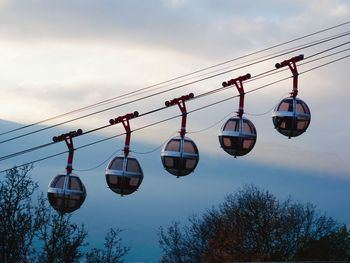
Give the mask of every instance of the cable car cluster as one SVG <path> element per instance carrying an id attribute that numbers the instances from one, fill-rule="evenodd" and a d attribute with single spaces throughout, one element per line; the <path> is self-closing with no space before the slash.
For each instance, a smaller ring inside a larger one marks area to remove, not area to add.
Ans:
<path id="1" fill-rule="evenodd" d="M 193 98 L 195 94 L 191 93 L 165 102 L 166 108 L 177 104 L 182 114 L 181 126 L 179 136 L 175 136 L 165 143 L 161 152 L 161 160 L 165 170 L 176 177 L 186 176 L 194 171 L 199 161 L 199 151 L 193 140 L 185 136 L 186 132 L 187 111 L 185 102 Z M 143 181 L 143 171 L 137 159 L 129 156 L 131 136 L 130 120 L 139 116 L 139 112 L 136 111 L 110 120 L 111 125 L 122 123 L 126 132 L 124 154 L 114 157 L 107 166 L 105 176 L 108 187 L 114 192 L 122 196 L 131 194 L 137 190 Z M 54 142 L 65 141 L 69 150 L 66 172 L 58 175 L 50 182 L 48 190 L 48 198 L 52 207 L 61 213 L 69 213 L 74 211 L 82 205 L 86 197 L 86 189 L 78 176 L 72 173 L 72 166 L 74 150 L 73 143 L 73 138 L 82 134 L 82 129 L 52 138 Z M 243 82 L 251 78 L 250 73 L 222 83 L 223 87 L 235 85 L 239 93 L 239 107 L 236 116 L 229 118 L 222 127 L 218 136 L 219 142 L 223 150 L 234 157 L 245 155 L 251 151 L 255 145 L 257 138 L 257 132 L 253 123 L 243 116 L 244 112 L 244 91 Z M 304 58 L 300 55 L 276 64 L 276 68 L 288 66 L 293 74 L 293 89 L 289 97 L 283 99 L 276 107 L 272 115 L 273 124 L 276 130 L 283 135 L 289 138 L 298 136 L 305 132 L 310 123 L 311 117 L 310 111 L 306 103 L 296 97 L 298 93 L 298 74 L 296 63 Z"/>
<path id="2" fill-rule="evenodd" d="M 87 193 L 84 185 L 78 176 L 71 172 L 74 170 L 72 166 L 74 153 L 73 138 L 82 134 L 82 130 L 78 129 L 77 131 L 73 131 L 62 135 L 53 137 L 53 141 L 56 142 L 65 141 L 69 151 L 68 159 L 66 169 L 66 173 L 61 173 L 56 176 L 52 180 L 49 185 L 48 192 L 48 199 L 51 206 L 56 210 L 60 212 L 70 213 L 78 209 L 82 205 L 85 200 Z"/>
<path id="3" fill-rule="evenodd" d="M 257 139 L 257 135 L 255 127 L 253 123 L 248 119 L 243 117 L 244 109 L 244 94 L 243 81 L 251 78 L 251 74 L 246 74 L 235 79 L 231 79 L 231 80 L 222 84 L 225 87 L 229 85 L 235 85 L 240 95 L 239 108 L 237 112 L 237 116 L 229 118 L 222 127 L 218 137 L 220 144 L 224 151 L 231 155 L 235 157 L 244 155 L 250 152 L 253 148 Z"/>
<path id="4" fill-rule="evenodd" d="M 193 98 L 195 94 L 191 93 L 189 95 L 183 96 L 179 98 L 176 98 L 170 101 L 166 101 L 165 104 L 167 107 L 177 104 L 182 114 L 182 119 L 180 132 L 180 136 L 176 136 L 170 139 L 164 146 L 161 152 L 161 157 L 162 163 L 164 167 L 169 173 L 178 177 L 187 175 L 194 171 L 198 163 L 199 159 L 199 154 L 198 149 L 195 143 L 189 138 L 185 136 L 186 132 L 187 111 L 185 101 Z"/>
<path id="5" fill-rule="evenodd" d="M 309 109 L 306 103 L 300 99 L 296 98 L 298 91 L 298 73 L 297 69 L 296 62 L 303 60 L 304 56 L 300 55 L 276 64 L 275 66 L 277 69 L 288 65 L 293 75 L 293 89 L 290 94 L 291 96 L 283 99 L 277 106 L 273 112 L 272 117 L 273 123 L 277 131 L 286 136 L 290 138 L 298 136 L 305 132 L 309 125 L 311 120 L 311 114 Z"/>
<path id="6" fill-rule="evenodd" d="M 117 124 L 121 122 L 126 130 L 126 136 L 124 150 L 124 155 L 117 156 L 109 162 L 105 173 L 107 184 L 112 191 L 123 196 L 124 195 L 128 195 L 136 191 L 142 182 L 143 178 L 143 172 L 141 167 L 139 163 L 136 158 L 129 157 L 129 148 L 131 137 L 131 133 L 130 124 L 129 120 L 133 118 L 138 117 L 139 114 L 136 110 L 134 113 L 130 113 L 123 116 L 119 116 L 118 118 L 109 120 L 111 125 Z"/>

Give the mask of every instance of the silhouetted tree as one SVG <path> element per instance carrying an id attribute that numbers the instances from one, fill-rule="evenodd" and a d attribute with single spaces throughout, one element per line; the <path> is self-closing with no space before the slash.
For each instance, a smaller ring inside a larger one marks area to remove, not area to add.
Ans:
<path id="1" fill-rule="evenodd" d="M 71 223 L 70 215 L 56 212 L 51 212 L 49 208 L 47 208 L 45 213 L 46 217 L 44 222 L 38 233 L 38 239 L 43 242 L 42 250 L 38 259 L 39 262 L 59 263 L 78 262 L 82 259 L 83 255 L 81 249 L 86 243 L 84 242 L 87 236 L 87 231 L 85 230 L 83 225 L 79 226 L 77 224 Z"/>
<path id="2" fill-rule="evenodd" d="M 5 174 L 5 178 L 0 183 L 0 262 L 28 262 L 33 255 L 34 251 L 32 244 L 34 238 L 43 222 L 43 218 L 39 212 L 42 209 L 38 206 L 34 206 L 32 202 L 32 196 L 39 186 L 32 181 L 29 172 L 32 168 L 32 166 L 25 166 L 21 168 L 15 167 Z"/>
<path id="3" fill-rule="evenodd" d="M 81 251 L 83 246 L 88 245 L 85 241 L 87 237 L 87 232 L 83 225 L 72 224 L 70 215 L 58 213 L 49 206 L 47 200 L 42 193 L 38 192 L 38 185 L 31 179 L 30 170 L 34 167 L 30 166 L 26 166 L 21 168 L 15 168 L 11 169 L 0 182 L 0 262 L 8 263 L 31 262 L 69 263 L 74 262 L 80 262 L 85 260 L 89 262 L 122 262 L 123 257 L 128 253 L 129 247 L 123 247 L 119 235 L 122 230 L 116 229 L 111 229 L 106 236 L 104 250 L 94 249 L 86 255 Z M 34 196 L 38 196 L 36 201 Z M 33 244 L 35 240 L 36 245 Z"/>
<path id="4" fill-rule="evenodd" d="M 346 226 L 344 225 L 339 228 L 338 230 L 328 235 L 325 235 L 320 238 L 315 240 L 311 240 L 304 248 L 300 248 L 297 255 L 296 260 L 314 260 L 323 261 L 321 260 L 335 261 L 350 260 L 350 236 Z"/>
<path id="5" fill-rule="evenodd" d="M 129 247 L 123 246 L 122 247 L 120 235 L 121 231 L 122 230 L 118 229 L 111 228 L 107 234 L 105 238 L 104 247 L 103 249 L 99 249 L 93 248 L 90 252 L 86 254 L 87 263 L 118 263 L 123 262 L 123 257 L 127 254 L 130 249 Z"/>
<path id="6" fill-rule="evenodd" d="M 163 249 L 164 256 L 163 257 L 163 261 L 179 262 L 180 263 L 188 261 L 190 258 L 188 254 L 188 248 L 183 246 L 186 245 L 186 240 L 183 236 L 183 234 L 180 228 L 180 226 L 179 222 L 174 222 L 166 231 L 161 228 L 160 236 L 161 235 L 160 243 Z"/>
<path id="7" fill-rule="evenodd" d="M 178 223 L 174 223 L 166 229 L 160 227 L 159 242 L 163 252 L 163 261 L 168 262 L 222 262 L 245 261 L 275 261 L 298 260 L 350 260 L 350 234 L 345 226 L 341 226 L 331 218 L 317 213 L 314 206 L 310 204 L 305 205 L 295 202 L 290 199 L 281 202 L 267 191 L 263 191 L 253 186 L 247 186 L 233 194 L 229 195 L 219 207 L 210 209 L 200 217 L 191 217 L 188 225 L 181 229 Z"/>

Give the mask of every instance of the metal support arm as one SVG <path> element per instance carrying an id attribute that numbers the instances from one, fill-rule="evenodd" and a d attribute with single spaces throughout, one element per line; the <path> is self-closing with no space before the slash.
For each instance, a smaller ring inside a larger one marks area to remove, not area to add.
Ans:
<path id="1" fill-rule="evenodd" d="M 113 125 L 121 122 L 126 132 L 126 135 L 124 147 L 124 153 L 125 157 L 127 157 L 130 151 L 129 146 L 130 148 L 131 134 L 132 130 L 131 132 L 130 124 L 129 120 L 133 118 L 135 118 L 139 116 L 139 114 L 136 110 L 135 112 L 126 114 L 127 115 L 120 116 L 114 119 L 110 119 L 110 124 Z"/>
<path id="2" fill-rule="evenodd" d="M 292 97 L 296 97 L 298 93 L 298 76 L 299 74 L 297 69 L 296 62 L 300 61 L 304 59 L 304 55 L 300 55 L 287 60 L 285 60 L 280 63 L 276 63 L 275 66 L 278 69 L 285 66 L 288 66 L 291 71 L 293 75 L 293 89 L 291 93 L 290 93 Z"/>
<path id="3" fill-rule="evenodd" d="M 181 123 L 180 136 L 183 137 L 185 136 L 186 132 L 186 131 L 187 111 L 185 101 L 192 99 L 194 96 L 193 92 L 188 95 L 185 95 L 178 98 L 174 98 L 173 100 L 165 102 L 166 107 L 168 107 L 177 104 L 182 114 L 182 119 Z"/>
<path id="4" fill-rule="evenodd" d="M 66 144 L 68 148 L 68 157 L 66 169 L 67 170 L 67 174 L 69 174 L 72 172 L 73 168 L 72 164 L 73 164 L 74 151 L 73 138 L 74 137 L 76 137 L 82 135 L 83 131 L 80 129 L 76 130 L 78 131 L 72 131 L 68 133 L 62 134 L 58 136 L 53 137 L 53 141 L 56 142 L 65 141 Z"/>
<path id="5" fill-rule="evenodd" d="M 239 104 L 239 108 L 237 112 L 237 116 L 241 118 L 243 116 L 244 110 L 244 96 L 245 94 L 243 85 L 243 81 L 247 80 L 251 78 L 251 76 L 248 72 L 248 74 L 241 76 L 238 77 L 222 83 L 222 86 L 225 87 L 235 85 L 239 93 L 240 97 Z"/>

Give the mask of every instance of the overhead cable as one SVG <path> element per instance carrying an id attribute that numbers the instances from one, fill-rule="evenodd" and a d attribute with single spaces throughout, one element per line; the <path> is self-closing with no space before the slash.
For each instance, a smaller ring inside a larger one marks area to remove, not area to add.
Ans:
<path id="1" fill-rule="evenodd" d="M 289 44 L 297 41 L 329 31 L 350 24 L 350 20 L 342 23 L 307 34 L 303 36 L 292 39 L 257 51 L 253 52 L 222 62 L 216 64 L 211 66 L 207 67 L 185 74 L 172 78 L 168 80 L 157 83 L 131 92 L 108 99 L 86 106 L 58 115 L 23 126 L 4 132 L 0 133 L 0 136 L 24 129 L 50 121 L 59 118 L 75 113 L 90 109 L 97 106 L 102 105 L 123 97 L 130 95 L 155 87 L 165 84 L 199 73 L 203 72 L 210 69 L 230 63 L 234 61 L 249 57 L 258 54 Z"/>
<path id="2" fill-rule="evenodd" d="M 234 95 L 236 96 L 231 96 L 226 98 L 206 105 L 187 112 L 189 114 L 211 107 L 222 103 L 235 98 L 239 97 L 239 95 Z M 320 68 L 334 63 L 345 59 L 350 57 L 350 54 L 345 56 L 341 57 L 325 63 L 300 72 L 299 75 L 304 74 L 309 72 Z M 182 116 L 182 113 L 156 122 L 151 123 L 135 129 L 131 132 L 134 132 L 142 130 Z M 45 147 L 52 144 L 45 144 L 47 145 L 38 146 L 24 151 L 1 157 L 0 160 L 1 161 L 12 158 L 25 153 Z M 75 148 L 77 150 L 101 143 L 109 140 L 115 138 L 120 137 L 126 133 L 122 133 L 117 135 L 106 138 Z M 263 89 L 267 87 L 286 80 L 292 77 L 286 77 L 281 79 L 250 90 L 245 92 L 247 94 Z M 68 151 L 58 153 L 45 157 L 17 166 L 17 167 L 21 167 L 29 164 L 33 164 L 45 160 L 67 153 Z M 0 173 L 9 171 L 12 168 L 0 171 Z"/>
<path id="3" fill-rule="evenodd" d="M 263 59 L 231 69 L 212 75 L 199 79 L 177 86 L 145 96 L 140 98 L 132 99 L 126 102 L 103 109 L 87 114 L 71 119 L 64 121 L 48 126 L 23 134 L 6 139 L 0 141 L 0 144 L 12 141 L 21 138 L 59 126 L 82 119 L 89 117 L 120 107 L 143 100 L 178 89 L 200 82 L 216 77 L 254 65 L 260 63 L 277 58 L 281 56 L 285 55 L 321 44 L 331 40 L 334 40 L 345 36 L 350 35 L 350 31 L 341 35 L 332 38 L 328 38 L 319 42 L 310 44 L 302 47 L 296 48 L 280 54 L 267 57 Z M 306 58 L 307 59 L 321 54 L 348 44 L 350 43 L 350 40 L 327 49 L 316 53 Z"/>

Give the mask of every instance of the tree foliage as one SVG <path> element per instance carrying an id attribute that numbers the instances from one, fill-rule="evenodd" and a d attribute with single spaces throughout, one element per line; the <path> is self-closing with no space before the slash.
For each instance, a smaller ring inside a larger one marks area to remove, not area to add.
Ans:
<path id="1" fill-rule="evenodd" d="M 92 262 L 122 262 L 123 257 L 128 253 L 129 248 L 121 246 L 120 229 L 111 229 L 105 239 L 104 249 L 93 249 L 87 253 L 83 253 L 82 248 L 87 245 L 86 239 L 88 234 L 83 225 L 78 225 L 72 222 L 70 215 L 66 214 L 58 213 L 49 206 L 47 200 L 42 193 L 40 194 L 37 184 L 31 179 L 30 172 L 33 166 L 26 166 L 22 168 L 14 168 L 10 170 L 0 182 L 0 262 L 10 263 L 31 262 L 66 263 L 85 261 Z M 95 260 L 91 261 L 93 255 Z M 37 196 L 36 201 L 34 197 Z"/>
<path id="2" fill-rule="evenodd" d="M 47 207 L 45 220 L 37 236 L 39 240 L 44 244 L 38 262 L 60 263 L 67 262 L 78 262 L 82 259 L 83 255 L 81 248 L 86 245 L 85 240 L 87 236 L 87 233 L 83 225 L 79 226 L 76 224 L 70 222 L 70 215 L 55 212 L 51 212 Z"/>
<path id="3" fill-rule="evenodd" d="M 34 252 L 32 245 L 35 236 L 42 224 L 42 218 L 39 212 L 41 207 L 35 207 L 32 203 L 32 196 L 39 186 L 32 181 L 28 172 L 33 167 L 27 166 L 20 169 L 14 168 L 7 173 L 4 180 L 0 182 L 0 262 L 27 262 L 33 254 Z"/>
<path id="4" fill-rule="evenodd" d="M 219 207 L 210 209 L 200 217 L 196 216 L 189 219 L 189 224 L 183 228 L 176 222 L 166 229 L 161 228 L 159 234 L 159 242 L 163 252 L 163 258 L 165 262 L 222 262 L 245 261 L 290 261 L 313 260 L 350 260 L 350 234 L 346 227 L 340 225 L 331 218 L 318 213 L 313 205 L 294 202 L 290 199 L 282 202 L 267 191 L 263 191 L 254 186 L 247 186 L 233 194 L 229 195 Z"/>
<path id="5" fill-rule="evenodd" d="M 92 252 L 87 253 L 87 263 L 118 263 L 123 262 L 123 257 L 127 254 L 130 249 L 129 247 L 123 246 L 121 244 L 121 239 L 119 236 L 122 230 L 118 229 L 111 228 L 107 234 L 105 238 L 104 248 L 102 249 L 97 249 L 95 248 L 90 251 Z"/>

